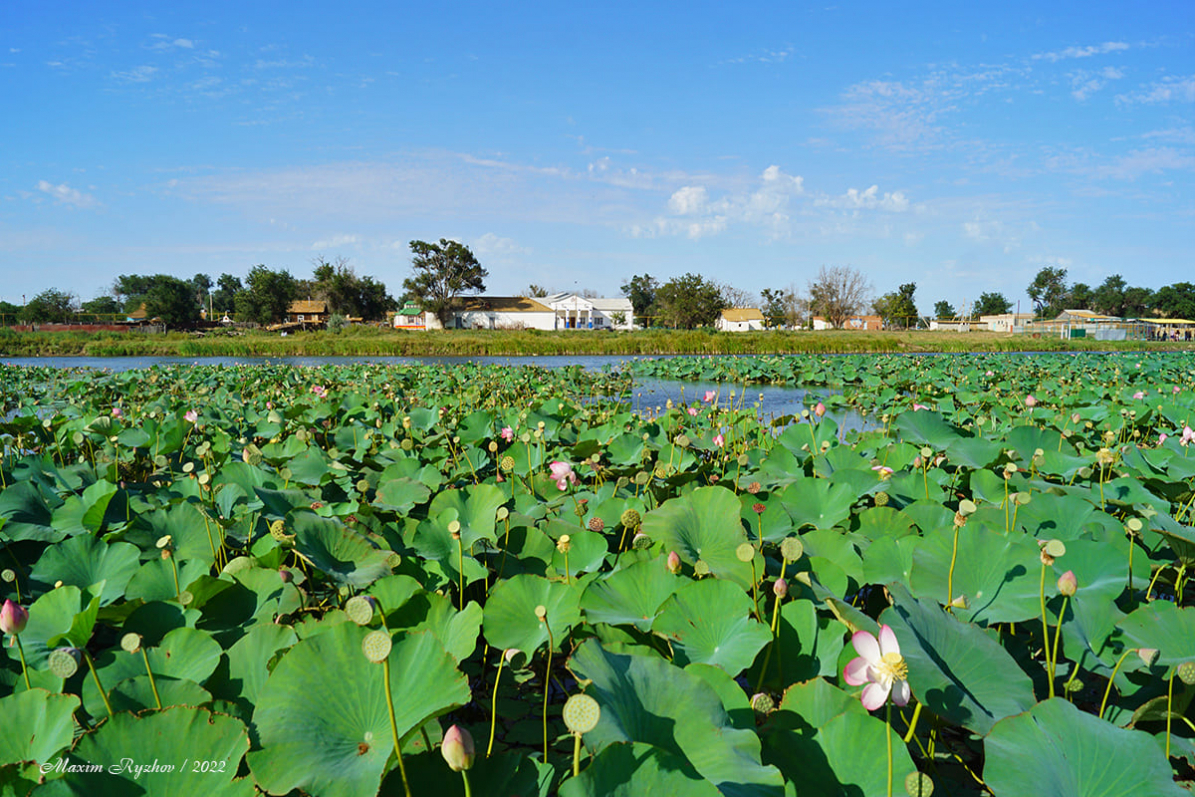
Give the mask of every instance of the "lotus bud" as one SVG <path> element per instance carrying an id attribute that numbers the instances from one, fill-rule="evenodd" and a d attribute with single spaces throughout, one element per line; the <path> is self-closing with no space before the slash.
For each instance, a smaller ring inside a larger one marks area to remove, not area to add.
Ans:
<path id="1" fill-rule="evenodd" d="M 7 634 L 19 634 L 24 631 L 28 620 L 28 611 L 8 598 L 0 609 L 0 630 Z"/>
<path id="2" fill-rule="evenodd" d="M 819 401 L 815 406 L 813 412 L 816 416 L 820 418 L 824 416 L 826 412 L 826 408 L 824 404 Z"/>
<path id="3" fill-rule="evenodd" d="M 283 568 L 279 568 L 279 577 L 282 583 L 287 584 L 292 583 L 293 579 L 293 575 L 290 570 Z"/>
<path id="4" fill-rule="evenodd" d="M 786 580 L 782 578 L 775 580 L 772 590 L 775 596 L 782 599 L 788 594 L 788 586 Z"/>
<path id="5" fill-rule="evenodd" d="M 672 551 L 668 554 L 667 561 L 667 569 L 674 574 L 679 574 L 681 570 L 681 562 L 679 556 L 676 551 Z"/>
<path id="6" fill-rule="evenodd" d="M 1068 570 L 1057 580 L 1057 588 L 1059 593 L 1067 597 L 1073 596 L 1077 589 L 1077 580 L 1073 571 Z"/>
<path id="7" fill-rule="evenodd" d="M 450 769 L 457 772 L 470 769 L 473 764 L 475 756 L 474 742 L 469 732 L 454 724 L 445 733 L 442 741 L 441 752 Z"/>

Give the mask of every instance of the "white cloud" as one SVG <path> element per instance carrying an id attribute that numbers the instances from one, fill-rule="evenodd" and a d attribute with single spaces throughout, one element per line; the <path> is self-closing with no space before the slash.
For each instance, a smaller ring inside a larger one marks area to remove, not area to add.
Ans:
<path id="1" fill-rule="evenodd" d="M 151 34 L 151 38 L 156 40 L 150 47 L 150 49 L 159 50 L 164 50 L 172 48 L 191 49 L 195 46 L 192 40 L 184 38 L 175 38 L 168 35 L 160 34 Z"/>
<path id="2" fill-rule="evenodd" d="M 42 180 L 37 183 L 37 189 L 53 198 L 56 203 L 82 208 L 92 207 L 95 203 L 94 197 L 72 188 L 65 184 L 54 185 L 48 181 Z"/>
<path id="3" fill-rule="evenodd" d="M 1133 151 L 1109 163 L 1096 167 L 1093 172 L 1098 177 L 1106 177 L 1118 179 L 1133 180 L 1147 173 L 1157 174 L 1170 170 L 1195 170 L 1195 157 L 1168 147 L 1160 147 Z"/>
<path id="4" fill-rule="evenodd" d="M 1170 76 L 1148 85 L 1141 90 L 1132 94 L 1118 95 L 1116 101 L 1124 103 L 1139 103 L 1150 104 L 1174 102 L 1195 102 L 1195 75 L 1187 76 Z"/>
<path id="5" fill-rule="evenodd" d="M 804 193 L 802 177 L 785 173 L 776 165 L 771 165 L 760 174 L 756 183 L 748 188 L 729 192 L 716 199 L 711 199 L 707 188 L 702 185 L 687 185 L 673 192 L 666 203 L 673 217 L 659 217 L 651 225 L 634 225 L 631 234 L 638 236 L 681 234 L 695 239 L 724 231 L 734 222 L 767 229 L 773 237 L 783 237 L 789 233 L 789 206 L 793 198 Z"/>
<path id="6" fill-rule="evenodd" d="M 1031 57 L 1035 60 L 1046 60 L 1052 62 L 1067 59 L 1091 57 L 1097 55 L 1127 50 L 1131 47 L 1125 42 L 1106 42 L 1101 44 L 1082 47 L 1071 46 L 1060 51 L 1036 54 Z"/>
<path id="7" fill-rule="evenodd" d="M 361 242 L 360 236 L 353 234 L 337 234 L 327 239 L 316 241 L 311 246 L 311 250 L 316 250 L 335 249 L 350 246 L 354 246 Z"/>
<path id="8" fill-rule="evenodd" d="M 1074 88 L 1071 93 L 1074 98 L 1080 101 L 1084 101 L 1090 96 L 1104 88 L 1110 80 L 1115 80 L 1123 78 L 1124 72 L 1116 67 L 1106 67 L 1095 73 L 1085 70 L 1076 70 L 1068 75 Z"/>
<path id="9" fill-rule="evenodd" d="M 121 82 L 132 83 L 140 83 L 149 82 L 158 71 L 158 68 L 150 65 L 141 65 L 125 72 L 114 71 L 110 73 L 110 77 Z"/>
<path id="10" fill-rule="evenodd" d="M 512 238 L 499 236 L 491 232 L 487 232 L 474 241 L 472 248 L 477 255 L 499 257 L 530 253 L 530 249 L 518 245 Z"/>
<path id="11" fill-rule="evenodd" d="M 701 186 L 685 186 L 673 193 L 668 202 L 668 207 L 676 215 L 693 215 L 704 211 L 708 204 L 708 195 L 706 189 Z"/>
<path id="12" fill-rule="evenodd" d="M 863 191 L 853 188 L 849 188 L 846 193 L 837 197 L 825 197 L 817 199 L 815 204 L 853 210 L 864 209 L 877 209 L 893 212 L 903 212 L 909 210 L 910 204 L 906 196 L 900 191 L 885 193 L 881 196 L 878 191 L 878 185 L 873 185 Z"/>

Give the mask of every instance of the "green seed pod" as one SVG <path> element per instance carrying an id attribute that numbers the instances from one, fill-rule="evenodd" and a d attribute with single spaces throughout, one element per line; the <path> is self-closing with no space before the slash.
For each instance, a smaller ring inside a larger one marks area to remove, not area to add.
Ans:
<path id="1" fill-rule="evenodd" d="M 889 502 L 889 493 L 882 491 L 875 493 L 874 499 L 876 506 L 886 506 Z"/>
<path id="2" fill-rule="evenodd" d="M 774 699 L 769 695 L 765 693 L 758 693 L 752 696 L 750 703 L 752 708 L 756 713 L 765 715 L 772 712 L 776 708 Z"/>
<path id="3" fill-rule="evenodd" d="M 1182 682 L 1187 685 L 1195 685 L 1195 661 L 1187 661 L 1178 666 L 1177 671 L 1177 675 Z"/>
<path id="4" fill-rule="evenodd" d="M 641 523 L 641 518 L 638 512 L 634 509 L 627 509 L 620 515 L 620 521 L 623 526 L 628 529 L 638 528 Z"/>
<path id="5" fill-rule="evenodd" d="M 131 632 L 125 634 L 122 638 L 120 643 L 123 650 L 130 653 L 136 653 L 140 650 L 142 638 L 139 634 Z"/>
<path id="6" fill-rule="evenodd" d="M 913 772 L 906 777 L 905 784 L 905 788 L 909 797 L 931 797 L 934 788 L 932 779 L 924 773 L 920 772 Z"/>
<path id="7" fill-rule="evenodd" d="M 55 676 L 65 679 L 69 678 L 77 672 L 79 663 L 79 652 L 73 648 L 63 647 L 50 652 L 47 663 L 50 670 Z"/>
<path id="8" fill-rule="evenodd" d="M 345 603 L 344 610 L 349 619 L 358 625 L 363 626 L 368 624 L 372 621 L 376 602 L 372 597 L 363 595 L 358 595 L 351 598 Z"/>
<path id="9" fill-rule="evenodd" d="M 780 548 L 783 559 L 789 563 L 794 563 L 798 561 L 803 554 L 803 544 L 799 538 L 795 536 L 788 536 L 782 542 Z"/>
<path id="10" fill-rule="evenodd" d="M 11 569 L 4 569 L 0 574 L 0 579 L 3 579 L 4 582 L 12 583 L 16 578 L 15 572 Z"/>
<path id="11" fill-rule="evenodd" d="M 392 641 L 388 632 L 383 630 L 376 630 L 367 634 L 362 641 L 362 648 L 365 656 L 371 663 L 382 663 L 389 657 L 392 647 Z"/>
<path id="12" fill-rule="evenodd" d="M 754 558 L 755 552 L 754 546 L 750 543 L 744 542 L 739 545 L 736 549 L 736 556 L 740 561 L 745 563 L 749 562 Z"/>
<path id="13" fill-rule="evenodd" d="M 710 575 L 710 569 L 708 564 L 704 560 L 698 559 L 694 564 L 694 575 L 699 578 Z"/>
<path id="14" fill-rule="evenodd" d="M 576 694 L 569 697 L 563 708 L 562 715 L 567 728 L 573 734 L 583 734 L 593 730 L 598 723 L 601 714 L 600 707 L 596 700 L 586 694 Z"/>

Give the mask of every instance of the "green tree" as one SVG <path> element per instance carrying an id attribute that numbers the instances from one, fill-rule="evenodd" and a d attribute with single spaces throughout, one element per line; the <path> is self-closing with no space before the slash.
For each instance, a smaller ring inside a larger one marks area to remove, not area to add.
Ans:
<path id="1" fill-rule="evenodd" d="M 874 307 L 877 314 L 881 316 L 886 326 L 906 328 L 917 323 L 918 312 L 914 299 L 916 288 L 916 283 L 908 283 L 900 286 L 896 292 L 890 292 L 874 302 Z"/>
<path id="2" fill-rule="evenodd" d="M 787 291 L 783 289 L 774 289 L 764 288 L 760 294 L 762 301 L 761 313 L 764 317 L 765 326 L 770 329 L 784 325 L 787 319 L 788 301 Z"/>
<path id="3" fill-rule="evenodd" d="M 442 326 L 447 327 L 455 302 L 461 294 L 481 292 L 485 290 L 484 280 L 488 275 L 469 248 L 461 243 L 441 238 L 438 244 L 411 240 L 410 245 L 413 256 L 412 267 L 415 275 L 404 280 L 404 286 L 410 299 L 419 303 L 424 310 L 433 313 L 439 320 Z"/>
<path id="4" fill-rule="evenodd" d="M 653 309 L 659 287 L 657 280 L 647 274 L 634 276 L 620 287 L 622 294 L 631 301 L 634 317 L 637 323 L 644 327 L 648 326 L 654 313 Z"/>
<path id="5" fill-rule="evenodd" d="M 298 287 L 295 278 L 286 270 L 274 271 L 259 263 L 251 269 L 246 279 L 246 288 L 236 296 L 236 311 L 240 320 L 255 322 L 264 325 L 277 322 L 284 318 L 290 304 L 296 298 Z"/>
<path id="6" fill-rule="evenodd" d="M 1067 273 L 1067 269 L 1051 266 L 1041 268 L 1034 280 L 1025 291 L 1035 305 L 1038 318 L 1053 317 L 1065 309 L 1064 305 L 1069 295 L 1065 281 Z"/>
<path id="7" fill-rule="evenodd" d="M 194 292 L 195 300 L 201 309 L 206 310 L 208 306 L 209 298 L 213 284 L 211 277 L 205 274 L 197 273 L 192 278 L 189 283 Z"/>
<path id="8" fill-rule="evenodd" d="M 1195 285 L 1188 282 L 1182 282 L 1162 287 L 1154 293 L 1151 305 L 1152 310 L 1159 315 L 1168 318 L 1195 320 Z"/>
<path id="9" fill-rule="evenodd" d="M 1153 304 L 1154 293 L 1151 289 L 1142 287 L 1130 287 L 1125 290 L 1122 308 L 1120 316 L 1127 318 L 1140 318 L 1149 314 Z"/>
<path id="10" fill-rule="evenodd" d="M 21 306 L 4 300 L 0 300 L 0 326 L 6 326 L 20 323 L 22 307 Z"/>
<path id="11" fill-rule="evenodd" d="M 725 300 L 719 286 L 699 275 L 688 273 L 681 277 L 673 279 L 661 286 L 656 293 L 657 315 L 663 323 L 674 328 L 692 329 L 698 326 L 714 324 L 722 310 L 726 307 Z"/>
<path id="12" fill-rule="evenodd" d="M 527 298 L 541 298 L 549 296 L 549 291 L 544 287 L 533 283 L 528 286 L 528 288 L 523 291 L 522 295 Z"/>
<path id="13" fill-rule="evenodd" d="M 940 300 L 935 303 L 934 308 L 934 314 L 937 319 L 949 319 L 954 318 L 957 314 L 956 310 L 948 301 Z"/>
<path id="14" fill-rule="evenodd" d="M 865 276 L 856 269 L 846 266 L 822 266 L 816 278 L 809 283 L 810 309 L 812 313 L 823 317 L 835 328 L 841 327 L 847 318 L 862 313 L 869 302 L 871 287 Z"/>
<path id="15" fill-rule="evenodd" d="M 222 273 L 217 281 L 217 290 L 212 293 L 211 302 L 216 315 L 233 312 L 236 306 L 236 298 L 244 289 L 242 282 L 239 278 L 227 273 Z"/>
<path id="16" fill-rule="evenodd" d="M 66 323 L 74 318 L 78 306 L 76 298 L 73 294 L 55 289 L 47 289 L 37 295 L 26 304 L 23 314 L 25 323 Z"/>
<path id="17" fill-rule="evenodd" d="M 1012 308 L 1012 304 L 1002 293 L 996 292 L 985 292 L 980 295 L 979 299 L 974 306 L 974 315 L 978 316 L 987 315 L 1000 315 L 1010 312 Z"/>
<path id="18" fill-rule="evenodd" d="M 313 282 L 309 285 L 311 294 L 328 302 L 329 313 L 361 318 L 368 321 L 383 319 L 387 311 L 394 309 L 397 305 L 393 297 L 388 294 L 385 285 L 368 276 L 359 278 L 346 259 L 339 257 L 335 263 L 329 263 L 321 258 L 316 260 Z"/>
<path id="19" fill-rule="evenodd" d="M 1124 294 L 1127 286 L 1124 279 L 1118 274 L 1109 276 L 1093 293 L 1090 305 L 1092 309 L 1103 314 L 1114 316 L 1124 316 Z"/>
<path id="20" fill-rule="evenodd" d="M 158 319 L 169 327 L 178 328 L 193 328 L 200 319 L 200 306 L 196 300 L 195 288 L 193 283 L 165 275 L 156 275 L 144 299 L 147 317 Z"/>
<path id="21" fill-rule="evenodd" d="M 122 314 L 122 309 L 121 305 L 113 296 L 105 294 L 96 297 L 81 305 L 82 312 L 87 313 L 94 314 L 98 316 L 107 315 L 117 315 Z"/>
<path id="22" fill-rule="evenodd" d="M 1092 309 L 1093 292 L 1091 288 L 1084 283 L 1075 283 L 1070 289 L 1068 293 L 1068 304 L 1070 309 Z"/>

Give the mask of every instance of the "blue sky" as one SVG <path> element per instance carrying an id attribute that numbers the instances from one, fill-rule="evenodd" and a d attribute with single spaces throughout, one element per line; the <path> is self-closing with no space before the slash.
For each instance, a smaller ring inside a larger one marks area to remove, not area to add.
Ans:
<path id="1" fill-rule="evenodd" d="M 410 268 L 409 240 L 451 238 L 469 244 L 490 273 L 489 293 L 514 293 L 530 283 L 614 295 L 628 277 L 648 272 L 662 281 L 692 271 L 746 290 L 806 285 L 821 265 L 850 265 L 866 273 L 878 295 L 912 280 L 923 313 L 942 298 L 958 307 L 994 290 L 1030 309 L 1024 290 L 1042 265 L 1059 265 L 1093 288 L 1114 272 L 1151 289 L 1195 277 L 1195 2 L 836 3 L 684 3 L 130 2 L 111 3 L 8 0 L 0 6 L 0 272 L 0 299 L 16 302 L 53 286 L 86 300 L 105 292 L 120 273 L 245 274 L 257 262 L 309 277 L 314 257 L 343 258 L 399 293 Z"/>

